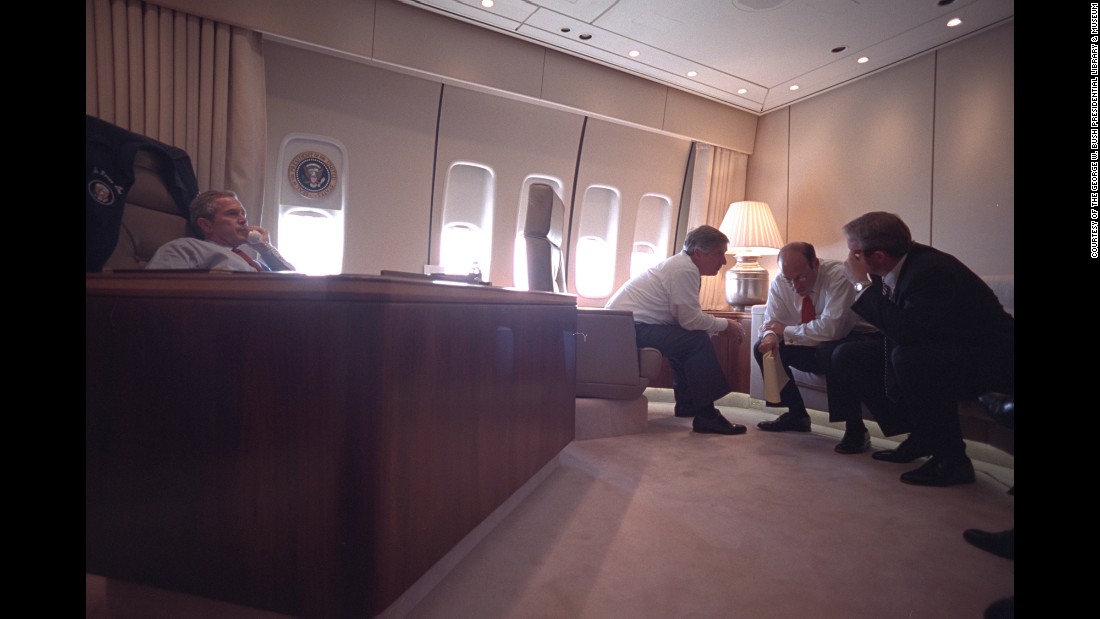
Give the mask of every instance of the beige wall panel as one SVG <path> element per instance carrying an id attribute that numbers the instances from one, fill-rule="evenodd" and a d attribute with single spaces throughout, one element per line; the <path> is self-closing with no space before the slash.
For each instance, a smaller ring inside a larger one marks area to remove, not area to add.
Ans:
<path id="1" fill-rule="evenodd" d="M 571 237 L 574 241 L 570 248 L 570 257 L 568 268 L 569 291 L 574 293 L 576 240 L 578 236 L 579 212 L 586 188 L 596 184 L 609 186 L 621 191 L 621 204 L 613 291 L 629 278 L 631 246 L 638 205 L 645 193 L 654 193 L 667 196 L 672 204 L 672 221 L 676 222 L 691 144 L 689 140 L 664 135 L 590 118 L 586 128 L 577 181 L 575 213 L 571 226 Z M 578 306 L 603 306 L 607 299 L 589 299 L 578 297 Z M 680 248 L 672 247 L 673 253 Z"/>
<path id="2" fill-rule="evenodd" d="M 973 37 L 939 51 L 937 64 L 935 145 L 932 226 L 932 244 L 956 256 L 979 275 L 1014 274 L 1014 22 L 978 37 Z M 1082 211 L 1079 217 L 1069 217 L 1068 222 L 1077 223 L 1086 221 Z"/>
<path id="3" fill-rule="evenodd" d="M 265 212 L 272 220 L 277 212 L 275 182 L 281 172 L 276 169 L 279 145 L 288 133 L 305 133 L 331 137 L 343 144 L 348 154 L 344 273 L 377 274 L 382 268 L 420 272 L 428 256 L 432 174 L 436 122 L 441 85 L 298 48 L 267 42 L 265 47 L 268 99 L 268 171 Z"/>
<path id="4" fill-rule="evenodd" d="M 656 129 L 663 128 L 668 87 L 565 54 L 547 50 L 542 95 L 543 100 Z"/>
<path id="5" fill-rule="evenodd" d="M 890 70 L 790 107 L 790 162 L 788 239 L 812 242 L 824 258 L 844 259 L 848 253 L 840 227 L 862 213 L 881 210 L 896 213 L 907 222 L 916 241 L 927 243 L 930 237 L 934 75 L 935 57 L 929 53 Z"/>
<path id="6" fill-rule="evenodd" d="M 768 202 L 781 234 L 785 240 L 790 240 L 789 231 L 788 185 L 789 171 L 790 108 L 783 108 L 759 118 L 755 143 L 756 148 L 747 163 L 746 199 Z M 760 258 L 760 264 L 771 271 L 773 276 L 778 272 L 778 262 L 776 256 L 765 256 Z"/>
<path id="7" fill-rule="evenodd" d="M 670 87 L 667 91 L 667 104 L 663 129 L 680 135 L 691 136 L 700 141 L 749 154 L 753 152 L 758 120 L 757 116 L 710 100 L 689 94 Z"/>
<path id="8" fill-rule="evenodd" d="M 194 15 L 262 32 L 275 34 L 367 57 L 371 55 L 375 26 L 374 21 L 376 0 L 331 0 L 304 2 L 296 0 L 167 0 L 152 0 L 151 3 L 182 11 Z M 384 4 L 393 0 L 379 0 Z"/>
<path id="9" fill-rule="evenodd" d="M 444 89 L 440 120 L 435 198 L 436 213 L 432 221 L 432 264 L 438 263 L 444 199 L 449 168 L 458 161 L 482 164 L 493 171 L 495 184 L 492 263 L 483 268 L 496 286 L 514 286 L 513 259 L 518 210 L 522 199 L 521 190 L 527 176 L 535 174 L 560 179 L 564 188 L 562 197 L 567 209 L 570 202 L 584 116 L 447 85 Z"/>
<path id="10" fill-rule="evenodd" d="M 373 59 L 416 69 L 438 75 L 526 96 L 538 97 L 541 89 L 544 51 L 540 47 L 511 37 L 390 0 L 378 0 L 377 25 Z"/>

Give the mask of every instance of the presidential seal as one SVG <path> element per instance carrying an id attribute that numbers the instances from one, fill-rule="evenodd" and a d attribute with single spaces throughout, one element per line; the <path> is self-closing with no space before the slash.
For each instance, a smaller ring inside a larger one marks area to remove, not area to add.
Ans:
<path id="1" fill-rule="evenodd" d="M 106 172 L 94 166 L 91 172 L 91 179 L 87 185 L 87 189 L 89 197 L 99 204 L 106 206 L 110 206 L 114 204 L 123 191 L 122 187 L 116 186 Z"/>
<path id="2" fill-rule="evenodd" d="M 312 199 L 319 199 L 325 197 L 334 189 L 337 174 L 333 163 L 321 153 L 310 151 L 299 153 L 291 162 L 288 169 L 289 180 L 294 189 L 302 196 Z"/>

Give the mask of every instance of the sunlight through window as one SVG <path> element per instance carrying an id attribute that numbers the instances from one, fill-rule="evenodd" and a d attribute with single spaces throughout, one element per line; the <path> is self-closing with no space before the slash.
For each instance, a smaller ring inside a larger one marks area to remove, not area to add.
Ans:
<path id="1" fill-rule="evenodd" d="M 446 225 L 443 230 L 440 249 L 441 263 L 446 274 L 468 274 L 476 262 L 485 277 L 486 265 L 480 264 L 479 259 L 480 249 L 484 242 L 482 231 L 475 225 L 462 222 L 457 222 Z"/>
<path id="2" fill-rule="evenodd" d="M 578 268 L 575 279 L 578 294 L 591 298 L 598 298 L 607 296 L 612 292 L 614 256 L 610 245 L 603 239 L 586 235 L 579 240 L 577 248 L 577 259 L 578 265 L 585 265 L 586 268 Z"/>
<path id="3" fill-rule="evenodd" d="M 330 213 L 319 210 L 298 208 L 285 211 L 280 219 L 279 234 L 279 251 L 294 265 L 298 272 L 314 275 L 340 274 L 342 268 L 343 250 L 342 225 L 340 219 L 341 211 Z"/>
<path id="4" fill-rule="evenodd" d="M 649 269 L 657 265 L 663 258 L 657 252 L 656 247 L 649 243 L 639 242 L 633 244 L 633 250 L 631 255 L 630 272 L 630 277 L 633 278 L 643 273 Z"/>

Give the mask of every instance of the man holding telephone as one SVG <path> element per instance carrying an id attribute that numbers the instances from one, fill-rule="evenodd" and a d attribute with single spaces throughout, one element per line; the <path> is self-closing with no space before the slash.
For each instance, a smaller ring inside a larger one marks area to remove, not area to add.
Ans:
<path id="1" fill-rule="evenodd" d="M 145 268 L 151 270 L 162 269 L 180 269 L 191 270 L 204 269 L 263 272 L 295 270 L 292 264 L 285 260 L 271 243 L 268 231 L 261 226 L 249 226 L 245 209 L 236 194 L 230 191 L 207 191 L 198 195 L 189 206 L 191 224 L 201 233 L 202 238 L 181 238 L 168 242 L 158 249 Z"/>

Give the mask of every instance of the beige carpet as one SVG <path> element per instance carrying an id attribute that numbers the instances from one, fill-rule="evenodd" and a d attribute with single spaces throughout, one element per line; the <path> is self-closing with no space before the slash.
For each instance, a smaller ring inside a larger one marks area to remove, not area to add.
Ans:
<path id="1" fill-rule="evenodd" d="M 978 483 L 949 489 L 902 485 L 897 476 L 916 466 L 876 462 L 867 453 L 847 456 L 832 452 L 840 430 L 817 424 L 813 433 L 766 433 L 755 430 L 755 422 L 775 416 L 741 393 L 719 402 L 728 419 L 751 427 L 745 436 L 692 434 L 689 420 L 672 417 L 672 403 L 652 401 L 648 433 L 575 442 L 386 612 L 385 617 L 496 619 L 513 618 L 979 619 L 987 605 L 1014 592 L 1014 563 L 979 550 L 964 542 L 961 531 L 973 527 L 997 532 L 1014 526 L 1014 498 L 1005 491 L 1015 483 L 1010 456 L 999 452 L 990 457 L 1001 465 L 975 460 Z M 182 617 L 272 619 L 278 615 L 87 575 L 87 618 Z M 878 435 L 876 449 L 892 446 Z"/>
<path id="2" fill-rule="evenodd" d="M 775 434 L 755 431 L 755 422 L 774 416 L 761 410 L 721 407 L 730 420 L 751 426 L 748 434 L 734 437 L 693 434 L 688 420 L 672 417 L 670 403 L 651 403 L 650 428 L 647 434 L 574 442 L 561 453 L 557 467 L 416 605 L 395 615 L 424 618 L 538 618 L 679 617 L 940 619 L 981 617 L 987 604 L 1014 593 L 1014 563 L 969 546 L 961 536 L 967 527 L 997 531 L 1013 527 L 1012 470 L 977 461 L 978 483 L 948 488 L 911 487 L 898 481 L 899 474 L 916 466 L 875 462 L 868 453 L 846 457 L 832 452 L 838 438 L 820 432 Z M 877 448 L 891 446 L 876 438 Z"/>

